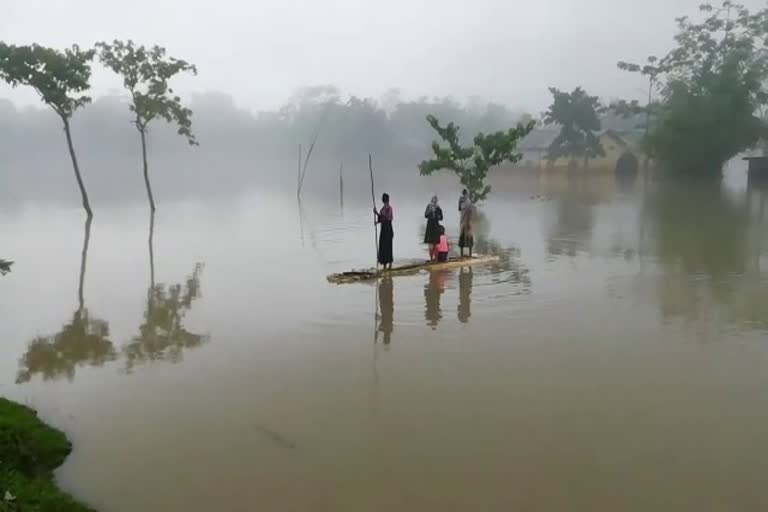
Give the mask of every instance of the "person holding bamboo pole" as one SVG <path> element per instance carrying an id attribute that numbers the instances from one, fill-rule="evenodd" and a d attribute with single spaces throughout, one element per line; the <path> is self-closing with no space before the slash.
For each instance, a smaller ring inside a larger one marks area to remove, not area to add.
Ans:
<path id="1" fill-rule="evenodd" d="M 392 225 L 393 217 L 393 209 L 389 203 L 390 199 L 388 193 L 382 194 L 382 201 L 384 204 L 379 212 L 374 205 L 373 211 L 376 217 L 376 221 L 381 227 L 379 235 L 378 254 L 378 261 L 386 270 L 387 266 L 391 269 L 393 261 L 393 241 L 394 233 Z"/>
<path id="2" fill-rule="evenodd" d="M 467 249 L 471 259 L 474 244 L 473 227 L 472 225 L 474 220 L 475 207 L 468 196 L 463 196 L 464 201 L 459 203 L 460 211 L 460 235 L 459 239 L 460 255 L 463 259 L 465 249 Z"/>

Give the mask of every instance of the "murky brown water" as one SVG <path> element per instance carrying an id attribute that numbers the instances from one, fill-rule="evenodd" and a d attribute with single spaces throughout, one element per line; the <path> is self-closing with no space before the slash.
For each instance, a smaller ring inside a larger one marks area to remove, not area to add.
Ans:
<path id="1" fill-rule="evenodd" d="M 99 211 L 91 227 L 83 266 L 84 228 L 81 211 L 32 208 L 1 219 L 2 256 L 18 261 L 14 271 L 0 280 L 0 393 L 31 404 L 70 435 L 77 449 L 57 475 L 63 486 L 104 511 L 367 511 L 564 510 L 681 511 L 764 510 L 768 505 L 768 226 L 764 194 L 700 186 L 620 192 L 612 179 L 501 184 L 484 210 L 483 249 L 504 256 L 498 265 L 383 280 L 379 285 L 328 285 L 327 273 L 370 264 L 374 254 L 368 202 L 348 197 L 343 211 L 335 201 L 308 195 L 299 211 L 294 197 L 254 192 L 227 204 L 163 204 L 155 222 L 150 266 L 149 219 L 144 206 Z M 396 258 L 419 257 L 423 205 L 393 193 Z M 455 197 L 444 197 L 449 234 L 455 235 Z"/>

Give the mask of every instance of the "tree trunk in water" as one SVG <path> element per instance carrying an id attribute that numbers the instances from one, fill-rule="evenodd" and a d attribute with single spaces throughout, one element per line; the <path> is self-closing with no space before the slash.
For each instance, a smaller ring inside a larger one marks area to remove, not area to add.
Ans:
<path id="1" fill-rule="evenodd" d="M 86 220 L 84 228 L 84 233 L 83 246 L 81 254 L 81 264 L 79 282 L 78 295 L 79 307 L 78 312 L 82 313 L 85 304 L 84 297 L 84 284 L 87 265 L 87 260 L 91 228 L 92 216 L 89 216 Z"/>
<path id="2" fill-rule="evenodd" d="M 154 199 L 148 174 L 148 164 L 146 142 L 145 130 L 142 128 L 138 128 L 140 134 L 141 140 L 142 149 L 143 169 L 143 174 L 149 202 L 150 204 L 151 212 L 155 212 L 156 210 Z"/>
<path id="3" fill-rule="evenodd" d="M 154 248 L 153 244 L 154 230 L 155 213 L 153 209 L 150 214 L 150 224 L 148 240 L 150 267 L 150 286 L 148 290 L 147 309 L 150 317 L 154 308 L 155 273 L 154 258 Z"/>
<path id="4" fill-rule="evenodd" d="M 69 151 L 77 181 L 81 194 L 83 206 L 89 219 L 93 217 L 93 215 L 87 193 L 83 182 L 78 163 L 75 153 L 72 140 L 70 127 L 68 118 L 62 116 L 62 120 L 64 124 L 65 133 Z"/>

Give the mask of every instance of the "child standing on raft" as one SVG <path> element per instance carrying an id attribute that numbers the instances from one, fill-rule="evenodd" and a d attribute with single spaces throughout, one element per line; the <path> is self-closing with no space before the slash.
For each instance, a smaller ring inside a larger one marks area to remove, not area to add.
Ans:
<path id="1" fill-rule="evenodd" d="M 449 248 L 449 244 L 448 239 L 446 235 L 444 226 L 439 226 L 439 241 L 434 250 L 433 259 L 438 262 L 446 262 L 448 259 Z"/>

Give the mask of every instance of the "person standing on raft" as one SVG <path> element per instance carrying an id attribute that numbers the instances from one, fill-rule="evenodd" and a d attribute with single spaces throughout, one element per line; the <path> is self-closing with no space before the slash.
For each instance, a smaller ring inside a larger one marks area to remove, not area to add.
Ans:
<path id="1" fill-rule="evenodd" d="M 393 263 L 393 241 L 394 233 L 392 225 L 393 217 L 393 210 L 389 203 L 390 199 L 388 193 L 382 194 L 382 201 L 384 204 L 380 212 L 374 207 L 373 211 L 376 216 L 376 223 L 381 225 L 379 237 L 378 258 L 378 263 L 382 265 L 385 269 L 389 266 L 390 271 Z"/>
<path id="2" fill-rule="evenodd" d="M 461 212 L 469 200 L 468 191 L 467 189 L 463 189 L 461 197 L 459 198 L 458 205 L 458 211 Z"/>
<path id="3" fill-rule="evenodd" d="M 459 239 L 460 257 L 464 257 L 464 248 L 468 249 L 469 256 L 471 259 L 474 241 L 472 225 L 475 208 L 467 194 L 465 189 L 459 202 L 460 220 L 460 235 Z"/>
<path id="4" fill-rule="evenodd" d="M 445 233 L 445 229 L 443 225 L 439 226 L 440 238 L 439 244 L 435 248 L 435 260 L 438 262 L 448 262 L 449 244 L 448 239 Z"/>
<path id="5" fill-rule="evenodd" d="M 429 245 L 430 260 L 434 262 L 435 256 L 435 247 L 440 243 L 440 223 L 443 219 L 443 212 L 439 205 L 437 196 L 433 196 L 425 211 L 425 217 L 427 220 L 427 224 L 425 234 L 424 243 Z"/>

